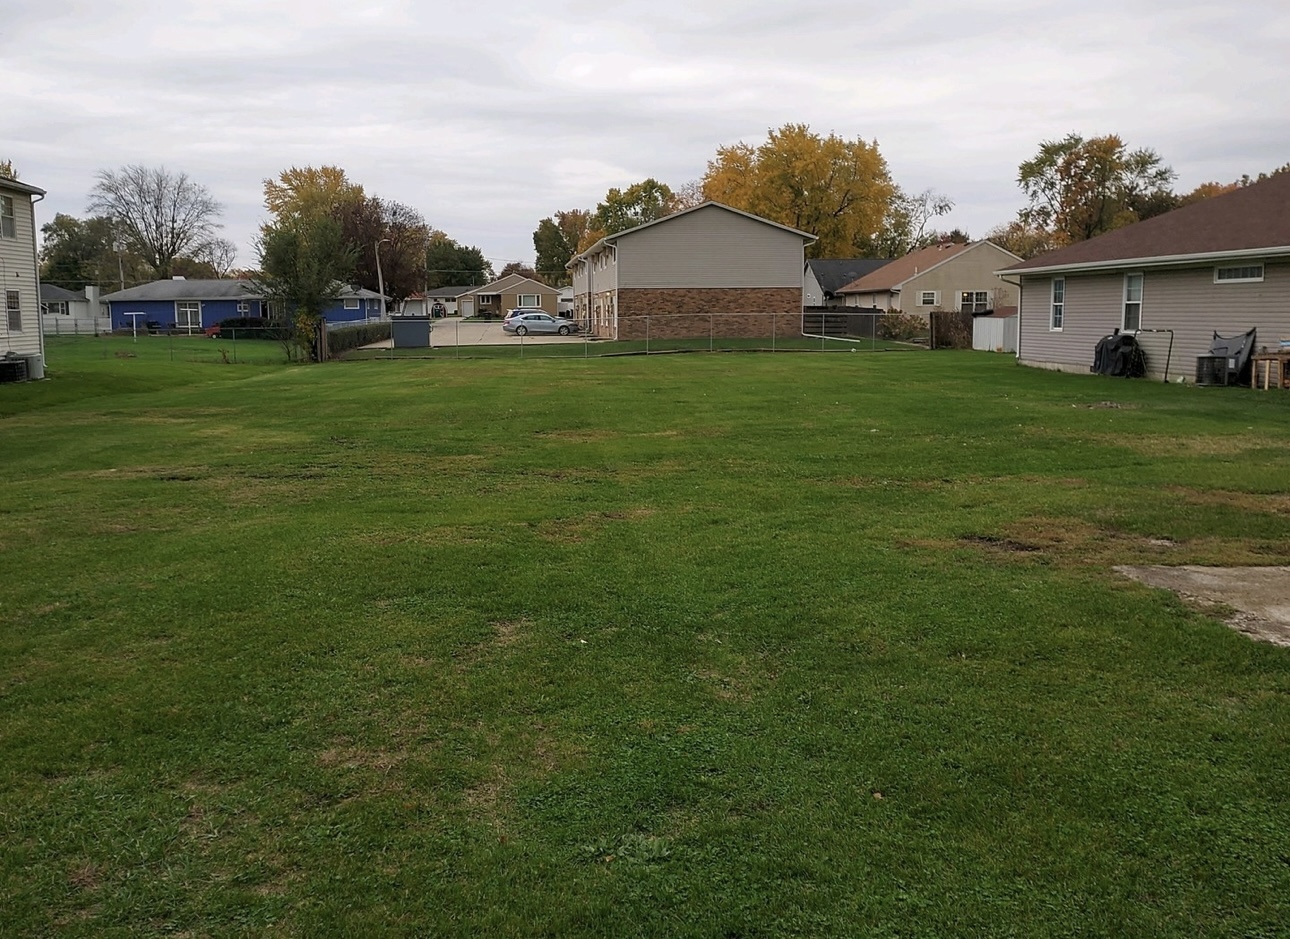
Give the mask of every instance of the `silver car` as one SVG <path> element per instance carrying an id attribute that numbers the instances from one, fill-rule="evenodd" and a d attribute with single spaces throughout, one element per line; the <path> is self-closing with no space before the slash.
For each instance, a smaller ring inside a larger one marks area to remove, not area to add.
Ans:
<path id="1" fill-rule="evenodd" d="M 552 316 L 548 313 L 537 311 L 512 311 L 503 322 L 502 327 L 505 332 L 520 336 L 530 334 L 556 334 L 564 336 L 577 332 L 577 324 L 571 320 Z"/>

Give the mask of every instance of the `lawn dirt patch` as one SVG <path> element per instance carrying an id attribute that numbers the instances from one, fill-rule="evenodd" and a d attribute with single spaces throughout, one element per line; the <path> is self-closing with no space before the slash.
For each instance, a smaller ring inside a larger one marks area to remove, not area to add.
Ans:
<path id="1" fill-rule="evenodd" d="M 1256 639 L 1290 647 L 1290 567 L 1217 567 L 1152 565 L 1148 566 L 1116 566 L 1115 571 L 1149 586 L 1171 590 L 1185 601 L 1207 612 L 1223 607 L 1234 612 L 1220 617 L 1231 627 Z"/>

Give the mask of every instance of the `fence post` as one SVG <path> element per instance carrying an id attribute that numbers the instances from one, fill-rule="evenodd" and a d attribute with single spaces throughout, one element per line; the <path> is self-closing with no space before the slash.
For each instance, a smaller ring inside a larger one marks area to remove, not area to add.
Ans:
<path id="1" fill-rule="evenodd" d="M 650 319 L 648 315 L 645 318 L 645 351 L 647 356 L 649 354 L 650 344 Z"/>
<path id="2" fill-rule="evenodd" d="M 714 351 L 714 314 L 710 313 L 709 316 L 709 351 L 710 353 Z"/>
<path id="3" fill-rule="evenodd" d="M 776 340 L 777 314 L 772 313 L 772 352 L 776 352 Z"/>

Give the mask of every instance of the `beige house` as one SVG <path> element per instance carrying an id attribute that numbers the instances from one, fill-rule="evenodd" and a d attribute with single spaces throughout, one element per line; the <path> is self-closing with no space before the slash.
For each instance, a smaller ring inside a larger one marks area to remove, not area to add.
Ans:
<path id="1" fill-rule="evenodd" d="M 1277 350 L 1282 338 L 1290 339 L 1290 174 L 1277 174 L 1268 179 L 1102 235 L 1000 270 L 1000 276 L 1020 286 L 1020 315 L 1017 357 L 1021 363 L 1075 372 L 1089 372 L 1098 340 L 1118 331 L 1134 333 L 1145 354 L 1148 374 L 1155 377 L 1190 375 L 1198 357 L 1207 354 L 1215 331 L 1227 337 L 1256 328 L 1255 349 Z"/>
<path id="2" fill-rule="evenodd" d="M 930 246 L 890 262 L 838 290 L 848 306 L 896 310 L 909 314 L 929 314 L 935 311 L 954 311 L 978 313 L 1016 304 L 1016 287 L 1000 279 L 995 272 L 1001 267 L 1021 259 L 987 240 L 967 244 L 947 243 Z"/>
<path id="3" fill-rule="evenodd" d="M 3 316 L 0 320 L 0 356 L 9 353 L 26 356 L 39 355 L 43 360 L 44 350 L 40 313 L 40 296 L 35 234 L 34 203 L 44 198 L 45 191 L 16 180 L 0 176 L 0 278 L 3 282 Z"/>
<path id="4" fill-rule="evenodd" d="M 509 310 L 521 307 L 542 310 L 554 316 L 558 314 L 558 289 L 519 274 L 512 274 L 483 286 L 463 293 L 457 299 L 457 307 L 462 317 L 486 316 L 503 317 Z"/>
<path id="5" fill-rule="evenodd" d="M 595 335 L 611 339 L 676 338 L 712 335 L 759 337 L 799 330 L 802 311 L 804 248 L 815 236 L 715 202 L 706 203 L 606 237 L 571 259 L 574 318 Z"/>

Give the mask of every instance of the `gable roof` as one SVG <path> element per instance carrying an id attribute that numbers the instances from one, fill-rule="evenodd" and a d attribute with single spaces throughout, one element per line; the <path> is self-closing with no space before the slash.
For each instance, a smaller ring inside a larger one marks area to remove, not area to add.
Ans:
<path id="1" fill-rule="evenodd" d="M 607 244 L 615 244 L 621 239 L 651 227 L 671 221 L 686 215 L 713 208 L 722 210 L 781 230 L 798 236 L 809 242 L 817 241 L 817 236 L 781 224 L 751 213 L 731 207 L 719 202 L 709 200 L 700 204 L 613 234 L 603 237 L 584 251 L 574 255 L 566 265 L 567 268 L 576 261 L 581 260 L 594 253 Z"/>
<path id="2" fill-rule="evenodd" d="M 872 273 L 878 269 L 890 263 L 892 259 L 859 259 L 809 259 L 805 262 L 814 275 L 817 282 L 826 295 L 837 293 L 840 288 Z"/>
<path id="3" fill-rule="evenodd" d="M 1121 266 L 1127 264 L 1147 266 L 1192 261 L 1290 254 L 1290 173 L 1281 173 L 1267 179 L 1077 243 L 1006 268 L 999 273 L 1024 273 Z"/>
<path id="4" fill-rule="evenodd" d="M 433 288 L 427 291 L 419 291 L 409 295 L 409 299 L 441 298 L 446 299 L 453 299 L 470 292 L 476 288 L 465 286 L 441 286 L 443 287 Z"/>
<path id="5" fill-rule="evenodd" d="M 73 302 L 86 300 L 85 295 L 74 292 L 53 284 L 42 282 L 40 286 L 40 300 L 44 302 L 56 301 Z"/>
<path id="6" fill-rule="evenodd" d="M 123 302 L 197 300 L 262 299 L 262 295 L 250 281 L 227 279 L 170 279 L 150 282 L 102 296 L 101 300 L 108 302 Z"/>
<path id="7" fill-rule="evenodd" d="M 353 285 L 345 285 L 336 295 L 336 299 L 351 299 L 355 298 L 364 299 L 380 299 L 382 295 L 379 292 Z"/>
<path id="8" fill-rule="evenodd" d="M 907 281 L 983 242 L 971 244 L 948 243 L 935 245 L 907 254 L 840 288 L 836 293 L 856 293 L 894 291 Z"/>
<path id="9" fill-rule="evenodd" d="M 517 273 L 513 273 L 481 287 L 469 289 L 466 293 L 475 293 L 498 294 L 506 292 L 519 292 L 512 289 L 524 284 L 531 284 L 535 290 L 530 292 L 547 293 L 556 293 L 556 289 L 533 279 Z"/>

